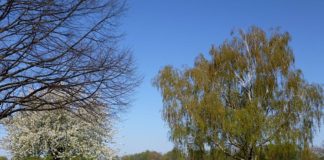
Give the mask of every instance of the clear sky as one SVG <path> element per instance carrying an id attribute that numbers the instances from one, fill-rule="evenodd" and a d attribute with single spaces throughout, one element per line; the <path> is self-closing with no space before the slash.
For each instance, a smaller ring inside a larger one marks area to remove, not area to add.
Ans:
<path id="1" fill-rule="evenodd" d="M 324 84 L 324 0 L 318 0 L 236 0 L 144 0 L 129 0 L 129 9 L 122 21 L 121 30 L 126 34 L 122 44 L 132 49 L 138 66 L 138 73 L 144 77 L 143 82 L 133 98 L 134 100 L 128 111 L 121 115 L 122 120 L 118 125 L 119 131 L 115 140 L 121 154 L 126 154 L 140 152 L 146 150 L 153 150 L 161 152 L 166 152 L 172 148 L 172 144 L 168 138 L 168 129 L 166 125 L 162 120 L 161 115 L 162 105 L 160 93 L 152 86 L 152 80 L 161 68 L 166 65 L 172 65 L 177 67 L 188 66 L 192 66 L 195 58 L 199 53 L 207 54 L 212 44 L 218 45 L 225 39 L 230 37 L 230 30 L 241 28 L 246 29 L 251 25 L 255 25 L 267 30 L 273 27 L 281 27 L 283 31 L 291 32 L 292 38 L 291 46 L 295 54 L 296 62 L 296 66 L 303 70 L 305 78 L 310 82 L 315 82 Z M 314 144 L 319 146 L 324 140 L 324 131 L 316 135 Z"/>

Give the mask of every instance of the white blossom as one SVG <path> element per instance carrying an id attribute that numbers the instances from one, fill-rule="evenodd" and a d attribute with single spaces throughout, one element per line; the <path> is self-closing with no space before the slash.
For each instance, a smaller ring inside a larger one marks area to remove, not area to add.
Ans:
<path id="1" fill-rule="evenodd" d="M 57 110 L 37 112 L 23 112 L 16 114 L 11 118 L 4 122 L 8 135 L 3 140 L 4 148 L 10 151 L 15 158 L 18 159 L 29 156 L 45 156 L 50 155 L 62 158 L 63 159 L 69 159 L 80 156 L 93 159 L 112 159 L 114 152 L 109 146 L 112 142 L 113 131 L 112 128 L 112 120 L 108 119 L 107 114 L 100 114 L 93 115 L 87 112 L 83 109 L 79 108 L 82 118 L 65 110 Z M 103 108 L 97 107 L 93 107 L 98 109 L 99 113 L 104 113 Z"/>

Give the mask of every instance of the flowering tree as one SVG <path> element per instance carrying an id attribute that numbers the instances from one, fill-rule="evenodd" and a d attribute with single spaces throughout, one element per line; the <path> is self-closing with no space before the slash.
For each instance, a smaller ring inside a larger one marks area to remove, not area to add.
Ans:
<path id="1" fill-rule="evenodd" d="M 6 120 L 4 124 L 9 134 L 3 140 L 5 149 L 10 150 L 16 160 L 31 156 L 36 157 L 50 156 L 54 159 L 64 159 L 76 157 L 81 157 L 89 159 L 98 159 L 102 158 L 107 159 L 111 159 L 114 155 L 114 151 L 110 148 L 108 146 L 112 141 L 113 130 L 112 129 L 111 117 L 103 111 L 104 107 L 97 107 L 97 114 L 91 114 L 82 108 L 78 108 L 76 112 L 71 112 L 62 109 L 51 111 L 38 112 L 34 111 L 24 112 L 18 113 L 11 118 Z M 77 111 L 82 117 L 74 115 Z"/>

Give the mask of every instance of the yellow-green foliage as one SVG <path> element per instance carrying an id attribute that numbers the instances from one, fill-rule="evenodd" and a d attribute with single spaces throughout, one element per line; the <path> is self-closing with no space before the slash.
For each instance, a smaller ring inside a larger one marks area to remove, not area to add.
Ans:
<path id="1" fill-rule="evenodd" d="M 232 40 L 227 40 L 218 47 L 213 46 L 210 51 L 210 58 L 206 58 L 202 55 L 198 56 L 193 67 L 180 70 L 168 65 L 161 70 L 154 81 L 154 85 L 161 91 L 163 99 L 163 117 L 169 125 L 173 142 L 188 155 L 200 159 L 208 153 L 221 153 L 225 156 L 237 159 L 258 159 L 269 155 L 265 152 L 276 152 L 270 146 L 275 145 L 288 144 L 301 154 L 307 149 L 312 140 L 315 124 L 319 125 L 323 109 L 323 89 L 320 85 L 308 83 L 304 78 L 301 70 L 294 68 L 294 55 L 289 45 L 290 35 L 276 30 L 268 34 L 256 27 L 252 27 L 247 31 L 241 30 L 232 36 Z M 271 148 L 266 150 L 266 146 Z"/>

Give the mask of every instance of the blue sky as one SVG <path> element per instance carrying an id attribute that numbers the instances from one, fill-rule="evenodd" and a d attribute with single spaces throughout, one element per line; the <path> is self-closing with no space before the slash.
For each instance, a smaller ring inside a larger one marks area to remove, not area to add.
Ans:
<path id="1" fill-rule="evenodd" d="M 295 54 L 296 62 L 296 67 L 303 69 L 305 78 L 310 82 L 324 83 L 324 1 L 320 0 L 315 0 L 309 1 L 303 0 L 257 0 L 253 1 L 249 0 L 226 0 L 222 1 L 212 0 L 128 0 L 129 9 L 125 17 L 121 19 L 122 24 L 121 29 L 125 34 L 123 45 L 132 49 L 138 68 L 138 73 L 144 77 L 143 82 L 133 97 L 134 101 L 126 113 L 121 114 L 121 120 L 118 124 L 119 131 L 115 138 L 116 145 L 119 149 L 119 154 L 126 154 L 140 152 L 146 150 L 153 150 L 161 152 L 166 152 L 172 148 L 172 144 L 168 138 L 168 129 L 161 116 L 162 105 L 160 93 L 152 86 L 152 80 L 161 68 L 166 65 L 172 65 L 177 67 L 190 66 L 192 65 L 196 56 L 200 53 L 207 55 L 212 44 L 219 45 L 225 39 L 230 37 L 230 30 L 241 28 L 246 29 L 251 25 L 255 25 L 267 30 L 273 27 L 281 27 L 282 30 L 290 32 L 292 36 L 291 46 Z M 319 146 L 324 140 L 324 131 L 316 135 L 314 144 Z"/>

